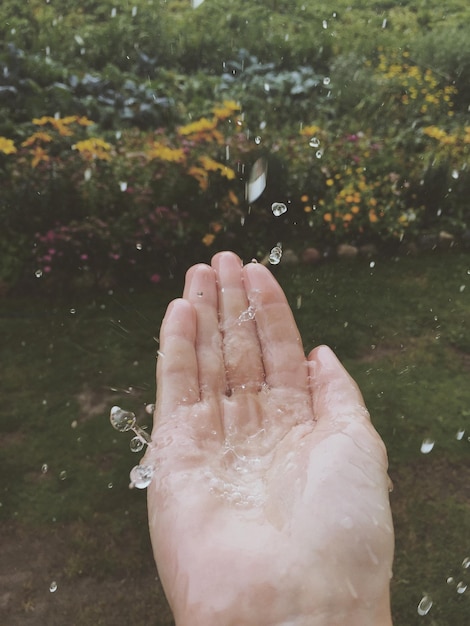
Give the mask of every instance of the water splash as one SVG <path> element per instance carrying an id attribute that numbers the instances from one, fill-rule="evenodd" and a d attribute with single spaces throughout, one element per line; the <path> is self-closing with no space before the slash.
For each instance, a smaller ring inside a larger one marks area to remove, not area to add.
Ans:
<path id="1" fill-rule="evenodd" d="M 256 311 L 254 306 L 250 305 L 247 309 L 240 314 L 237 320 L 240 323 L 252 320 L 256 317 L 255 316 Z"/>
<path id="2" fill-rule="evenodd" d="M 144 489 L 148 487 L 152 480 L 154 473 L 154 469 L 152 466 L 138 465 L 133 467 L 130 473 L 130 483 L 129 487 L 132 488 Z"/>

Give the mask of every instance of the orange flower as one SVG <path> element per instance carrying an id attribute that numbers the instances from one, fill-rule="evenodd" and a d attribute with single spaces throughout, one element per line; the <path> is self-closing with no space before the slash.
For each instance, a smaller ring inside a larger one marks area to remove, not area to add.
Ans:
<path id="1" fill-rule="evenodd" d="M 27 147 L 33 145 L 36 141 L 40 142 L 41 141 L 47 143 L 51 142 L 53 139 L 49 133 L 41 131 L 37 131 L 21 143 L 22 147 Z"/>
<path id="2" fill-rule="evenodd" d="M 232 204 L 237 205 L 239 204 L 239 200 L 236 194 L 231 190 L 229 190 L 228 195 L 229 199 Z"/>
<path id="3" fill-rule="evenodd" d="M 311 212 L 312 212 L 312 207 L 308 205 L 304 206 L 304 212 L 308 213 Z"/>
<path id="4" fill-rule="evenodd" d="M 202 243 L 204 243 L 204 245 L 209 246 L 212 244 L 215 238 L 215 235 L 211 233 L 207 233 L 202 239 Z"/>
<path id="5" fill-rule="evenodd" d="M 354 214 L 358 214 L 360 211 L 360 207 L 356 205 L 355 204 L 352 208 L 351 206 L 351 212 Z"/>
<path id="6" fill-rule="evenodd" d="M 303 202 L 308 202 L 309 198 L 309 196 L 305 194 L 301 196 L 300 200 Z"/>
<path id="7" fill-rule="evenodd" d="M 353 219 L 353 215 L 350 213 L 346 213 L 343 217 L 343 221 L 345 222 L 349 222 Z"/>
<path id="8" fill-rule="evenodd" d="M 332 214 L 328 212 L 323 215 L 323 217 L 324 221 L 329 222 L 333 221 L 332 220 Z"/>
<path id="9" fill-rule="evenodd" d="M 369 219 L 371 223 L 375 223 L 378 222 L 379 219 L 375 211 L 371 209 L 369 212 Z"/>
<path id="10" fill-rule="evenodd" d="M 46 162 L 50 160 L 50 158 L 46 151 L 41 147 L 37 146 L 32 150 L 33 158 L 31 162 L 31 167 L 36 168 L 38 164 L 42 162 Z"/>

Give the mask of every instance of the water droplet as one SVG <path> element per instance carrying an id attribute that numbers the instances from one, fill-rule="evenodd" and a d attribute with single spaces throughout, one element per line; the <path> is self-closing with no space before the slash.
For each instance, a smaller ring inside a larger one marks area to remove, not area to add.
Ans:
<path id="1" fill-rule="evenodd" d="M 145 444 L 139 436 L 134 436 L 130 441 L 130 450 L 135 453 L 139 452 L 144 448 Z"/>
<path id="2" fill-rule="evenodd" d="M 421 446 L 420 451 L 424 454 L 428 454 L 433 448 L 435 443 L 434 440 L 433 440 L 429 438 L 425 438 L 422 443 Z"/>
<path id="3" fill-rule="evenodd" d="M 71 308 L 70 311 L 70 312 L 72 315 L 76 313 L 76 309 L 75 308 Z"/>
<path id="4" fill-rule="evenodd" d="M 194 9 L 198 8 L 204 1 L 205 0 L 191 0 L 191 7 Z"/>
<path id="5" fill-rule="evenodd" d="M 462 566 L 465 570 L 470 568 L 470 557 L 465 557 L 462 563 Z"/>
<path id="6" fill-rule="evenodd" d="M 117 406 L 112 406 L 110 413 L 110 421 L 113 427 L 117 430 L 121 432 L 125 432 L 132 429 L 135 425 L 136 421 L 136 417 L 133 412 L 125 411 Z"/>
<path id="7" fill-rule="evenodd" d="M 79 34 L 75 34 L 74 37 L 74 39 L 79 46 L 83 46 L 85 43 L 83 39 Z"/>
<path id="8" fill-rule="evenodd" d="M 269 83 L 265 82 L 267 83 L 264 83 L 264 88 L 265 92 L 269 92 L 270 91 L 270 87 Z"/>
<path id="9" fill-rule="evenodd" d="M 461 581 L 458 584 L 457 582 L 456 590 L 458 594 L 462 594 L 466 591 L 468 586 L 465 582 Z"/>
<path id="10" fill-rule="evenodd" d="M 278 202 L 274 202 L 271 207 L 272 213 L 273 211 L 274 216 L 280 216 L 288 211 L 286 204 Z"/>
<path id="11" fill-rule="evenodd" d="M 252 320 L 255 318 L 255 307 L 251 305 L 247 308 L 247 309 L 240 314 L 237 321 L 240 323 L 241 322 Z"/>
<path id="12" fill-rule="evenodd" d="M 375 261 L 371 261 L 369 264 L 369 266 L 372 270 L 375 266 Z"/>
<path id="13" fill-rule="evenodd" d="M 145 410 L 147 414 L 152 415 L 154 415 L 153 414 L 155 410 L 155 404 L 151 403 L 145 406 Z"/>
<path id="14" fill-rule="evenodd" d="M 309 146 L 314 148 L 318 148 L 320 144 L 320 140 L 316 137 L 312 137 L 309 141 Z"/>
<path id="15" fill-rule="evenodd" d="M 133 6 L 131 13 L 132 17 L 135 17 L 136 16 L 138 11 L 138 7 L 137 6 Z"/>
<path id="16" fill-rule="evenodd" d="M 204 292 L 201 291 L 197 292 L 197 296 L 200 297 L 204 296 L 203 295 L 203 293 Z"/>
<path id="17" fill-rule="evenodd" d="M 253 164 L 246 187 L 246 198 L 249 203 L 253 202 L 261 196 L 267 184 L 267 174 L 268 168 L 266 158 L 261 157 Z"/>
<path id="18" fill-rule="evenodd" d="M 71 427 L 72 429 L 76 429 L 78 425 L 78 421 L 77 420 L 73 420 L 71 423 Z"/>
<path id="19" fill-rule="evenodd" d="M 282 255 L 282 248 L 279 244 L 272 248 L 269 257 L 269 263 L 276 265 L 280 263 Z"/>
<path id="20" fill-rule="evenodd" d="M 112 489 L 113 487 L 113 483 L 111 482 L 109 482 L 107 486 L 109 488 L 107 489 Z"/>
<path id="21" fill-rule="evenodd" d="M 59 479 L 62 481 L 66 480 L 67 476 L 67 474 L 66 470 L 62 470 L 59 475 Z"/>
<path id="22" fill-rule="evenodd" d="M 154 467 L 142 465 L 138 465 L 133 467 L 130 473 L 130 487 L 135 487 L 139 489 L 143 489 L 147 488 L 150 484 L 152 480 L 154 472 Z"/>
<path id="23" fill-rule="evenodd" d="M 41 472 L 44 474 L 48 472 L 48 465 L 45 463 L 44 463 L 41 468 Z"/>
<path id="24" fill-rule="evenodd" d="M 299 309 L 301 308 L 302 304 L 302 295 L 298 295 L 296 301 L 296 308 Z"/>
<path id="25" fill-rule="evenodd" d="M 117 11 L 116 7 L 112 8 L 111 13 L 111 18 L 112 18 L 116 17 Z"/>
<path id="26" fill-rule="evenodd" d="M 465 289 L 465 285 L 461 285 L 459 288 L 459 292 L 462 293 Z"/>
<path id="27" fill-rule="evenodd" d="M 128 183 L 124 181 L 120 181 L 122 182 L 119 182 L 120 191 L 123 192 L 127 191 Z"/>
<path id="28" fill-rule="evenodd" d="M 41 278 L 43 274 L 43 271 L 40 269 L 39 269 L 35 271 L 35 274 L 36 278 Z"/>
<path id="29" fill-rule="evenodd" d="M 454 179 L 458 179 L 459 177 L 459 173 L 458 171 L 454 169 L 452 172 L 452 178 Z"/>
<path id="30" fill-rule="evenodd" d="M 331 81 L 330 77 L 324 77 L 322 82 L 324 86 L 328 86 L 329 85 Z"/>
<path id="31" fill-rule="evenodd" d="M 450 576 L 446 579 L 446 583 L 449 585 L 452 585 L 454 582 L 454 578 L 451 576 Z"/>
<path id="32" fill-rule="evenodd" d="M 256 136 L 254 140 L 257 145 L 259 145 L 260 144 L 262 139 L 261 138 L 259 135 L 257 136 Z"/>
<path id="33" fill-rule="evenodd" d="M 315 154 L 316 158 L 320 159 L 321 157 L 322 159 L 323 154 L 323 150 L 321 149 L 319 149 Z"/>
<path id="34" fill-rule="evenodd" d="M 458 441 L 462 440 L 465 433 L 465 429 L 459 429 L 456 434 L 455 436 Z"/>
<path id="35" fill-rule="evenodd" d="M 92 175 L 92 170 L 89 168 L 87 168 L 84 172 L 84 180 L 88 182 L 91 179 Z"/>
<path id="36" fill-rule="evenodd" d="M 322 25 L 323 29 L 327 29 L 328 28 L 328 24 L 327 20 L 323 20 L 322 23 Z"/>
<path id="37" fill-rule="evenodd" d="M 50 584 L 49 591 L 52 593 L 56 592 L 58 586 L 56 581 L 52 581 Z"/>
<path id="38" fill-rule="evenodd" d="M 420 616 L 424 616 L 428 614 L 431 608 L 432 608 L 433 602 L 430 596 L 426 595 L 425 594 L 419 603 L 417 609 L 417 611 Z"/>
<path id="39" fill-rule="evenodd" d="M 136 249 L 140 251 L 143 249 L 142 243 L 136 243 Z"/>

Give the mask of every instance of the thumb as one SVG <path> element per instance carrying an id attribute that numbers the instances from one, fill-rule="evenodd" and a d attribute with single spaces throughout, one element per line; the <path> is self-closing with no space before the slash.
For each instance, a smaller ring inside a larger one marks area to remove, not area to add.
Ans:
<path id="1" fill-rule="evenodd" d="M 308 357 L 309 382 L 315 419 L 319 421 L 330 421 L 340 419 L 356 419 L 360 417 L 370 420 L 361 392 L 355 382 L 329 347 L 322 345 L 312 350 Z"/>

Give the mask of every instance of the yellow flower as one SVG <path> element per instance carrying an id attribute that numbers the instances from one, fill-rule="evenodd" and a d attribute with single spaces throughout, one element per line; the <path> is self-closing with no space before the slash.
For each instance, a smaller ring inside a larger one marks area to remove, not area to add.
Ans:
<path id="1" fill-rule="evenodd" d="M 27 147 L 33 145 L 36 141 L 41 142 L 50 143 L 53 139 L 49 133 L 41 131 L 37 131 L 21 143 L 22 147 Z"/>
<path id="2" fill-rule="evenodd" d="M 159 159 L 164 161 L 180 163 L 185 160 L 185 155 L 183 149 L 174 149 L 167 146 L 159 142 L 154 142 L 151 146 L 150 150 L 146 153 L 150 160 L 151 159 Z"/>
<path id="3" fill-rule="evenodd" d="M 350 213 L 346 213 L 343 217 L 343 221 L 345 222 L 349 222 L 353 219 L 353 215 Z"/>
<path id="4" fill-rule="evenodd" d="M 306 126 L 301 129 L 300 132 L 301 135 L 311 137 L 321 130 L 319 126 L 315 125 L 309 125 L 311 126 Z"/>
<path id="5" fill-rule="evenodd" d="M 180 135 L 188 136 L 198 134 L 205 133 L 209 131 L 213 131 L 217 125 L 217 120 L 215 119 L 210 120 L 206 118 L 201 118 L 201 119 L 186 125 L 179 128 L 178 131 Z"/>
<path id="6" fill-rule="evenodd" d="M 105 160 L 110 160 L 110 156 L 109 152 L 112 146 L 107 142 L 99 138 L 92 137 L 88 139 L 78 142 L 71 147 L 78 151 L 85 159 L 90 160 L 96 159 Z"/>
<path id="7" fill-rule="evenodd" d="M 204 243 L 204 245 L 209 246 L 212 244 L 215 238 L 215 235 L 211 233 L 207 233 L 202 239 L 202 243 Z"/>
<path id="8" fill-rule="evenodd" d="M 40 146 L 36 146 L 32 151 L 33 157 L 31 164 L 32 168 L 36 168 L 38 164 L 42 162 L 46 162 L 50 160 L 50 158 L 46 151 L 41 147 Z"/>
<path id="9" fill-rule="evenodd" d="M 188 169 L 188 174 L 198 181 L 200 189 L 203 191 L 207 190 L 208 186 L 208 172 L 199 167 L 193 166 Z"/>
<path id="10" fill-rule="evenodd" d="M 199 160 L 201 164 L 206 171 L 220 171 L 221 175 L 230 180 L 234 179 L 236 175 L 234 171 L 230 168 L 225 165 L 218 162 L 207 156 L 204 155 L 199 157 Z"/>
<path id="11" fill-rule="evenodd" d="M 312 212 L 312 207 L 308 205 L 306 205 L 303 210 L 307 213 Z"/>
<path id="12" fill-rule="evenodd" d="M 235 112 L 240 110 L 240 108 L 236 102 L 232 100 L 224 100 L 222 107 L 217 107 L 217 106 L 213 108 L 213 112 L 216 118 L 220 120 L 224 120 L 232 116 Z"/>
<path id="13" fill-rule="evenodd" d="M 7 154 L 5 155 L 12 154 L 17 153 L 17 149 L 14 144 L 13 140 L 0 136 L 0 153 Z"/>
<path id="14" fill-rule="evenodd" d="M 356 205 L 355 204 L 352 208 L 351 206 L 351 212 L 354 214 L 358 214 L 360 211 L 360 207 Z"/>
<path id="15" fill-rule="evenodd" d="M 330 178 L 326 180 L 326 185 L 330 187 L 334 185 L 334 180 L 331 178 Z"/>

